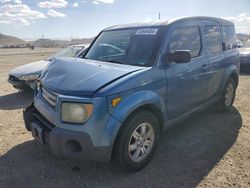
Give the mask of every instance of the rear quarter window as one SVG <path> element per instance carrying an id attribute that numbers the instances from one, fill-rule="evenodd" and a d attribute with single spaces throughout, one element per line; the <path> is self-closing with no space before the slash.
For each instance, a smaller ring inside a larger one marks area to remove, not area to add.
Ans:
<path id="1" fill-rule="evenodd" d="M 223 26 L 222 29 L 222 37 L 223 41 L 225 44 L 225 50 L 230 50 L 236 48 L 237 48 L 237 44 L 236 40 L 235 29 L 233 26 Z"/>

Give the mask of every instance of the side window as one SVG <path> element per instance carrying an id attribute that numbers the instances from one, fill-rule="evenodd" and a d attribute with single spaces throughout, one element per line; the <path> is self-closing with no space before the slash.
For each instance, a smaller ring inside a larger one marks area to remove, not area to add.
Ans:
<path id="1" fill-rule="evenodd" d="M 237 44 L 236 39 L 235 31 L 234 27 L 230 26 L 223 26 L 222 29 L 222 35 L 223 41 L 225 44 L 225 50 L 229 50 L 232 49 L 237 48 Z"/>
<path id="2" fill-rule="evenodd" d="M 169 51 L 172 52 L 173 52 L 177 50 L 190 50 L 191 54 L 191 57 L 195 57 L 199 56 L 201 49 L 201 40 L 200 31 L 199 27 L 190 27 L 188 28 L 178 28 L 174 30 L 173 31 L 170 38 L 169 47 Z"/>
<path id="3" fill-rule="evenodd" d="M 207 45 L 208 50 L 211 54 L 220 52 L 222 51 L 221 38 L 220 34 L 219 27 L 215 25 L 210 25 L 212 26 L 205 26 L 205 30 Z"/>

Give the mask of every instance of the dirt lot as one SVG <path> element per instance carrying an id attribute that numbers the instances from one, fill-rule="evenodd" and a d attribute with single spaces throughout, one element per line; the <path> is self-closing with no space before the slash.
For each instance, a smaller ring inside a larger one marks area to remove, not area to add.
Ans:
<path id="1" fill-rule="evenodd" d="M 42 59 L 49 55 L 54 49 L 46 50 L 40 49 L 35 53 L 30 50 L 25 50 L 25 54 L 17 50 L 8 51 L 8 55 L 0 49 L 0 187 L 116 187 L 224 187 L 250 187 L 250 93 L 250 75 L 241 75 L 235 103 L 235 106 L 232 111 L 225 113 L 218 113 L 213 107 L 180 124 L 166 131 L 163 135 L 159 145 L 158 150 L 153 160 L 146 168 L 139 172 L 135 173 L 126 173 L 121 171 L 116 167 L 110 163 L 100 163 L 86 162 L 80 163 L 69 161 L 63 161 L 53 156 L 48 149 L 38 144 L 25 129 L 22 117 L 22 108 L 27 105 L 32 101 L 32 93 L 19 93 L 6 82 L 9 70 L 19 65 L 30 62 Z"/>

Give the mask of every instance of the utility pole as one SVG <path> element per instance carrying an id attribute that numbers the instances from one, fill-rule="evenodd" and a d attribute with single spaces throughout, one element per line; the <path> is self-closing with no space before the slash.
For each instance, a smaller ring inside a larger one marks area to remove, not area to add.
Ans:
<path id="1" fill-rule="evenodd" d="M 158 16 L 159 21 L 161 18 L 161 13 L 159 11 Z"/>

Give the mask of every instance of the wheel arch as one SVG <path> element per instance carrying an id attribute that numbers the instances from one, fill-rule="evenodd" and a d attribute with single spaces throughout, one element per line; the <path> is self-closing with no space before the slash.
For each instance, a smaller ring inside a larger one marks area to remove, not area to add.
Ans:
<path id="1" fill-rule="evenodd" d="M 236 70 L 234 69 L 230 70 L 232 71 L 226 71 L 226 74 L 224 75 L 224 79 L 223 77 L 220 87 L 221 86 L 218 93 L 218 97 L 222 97 L 221 96 L 223 93 L 223 91 L 227 83 L 230 78 L 234 79 L 234 80 L 236 84 L 236 88 L 237 88 L 239 80 L 239 76 Z"/>
<path id="2" fill-rule="evenodd" d="M 159 121 L 160 130 L 162 131 L 163 129 L 164 120 L 164 116 L 161 110 L 157 105 L 153 104 L 145 104 L 141 106 L 140 106 L 132 111 L 127 117 L 123 123 L 122 122 L 122 126 L 126 121 L 128 119 L 129 119 L 132 115 L 144 110 L 147 111 L 148 111 L 154 115 Z M 122 127 L 121 125 L 120 130 Z"/>

